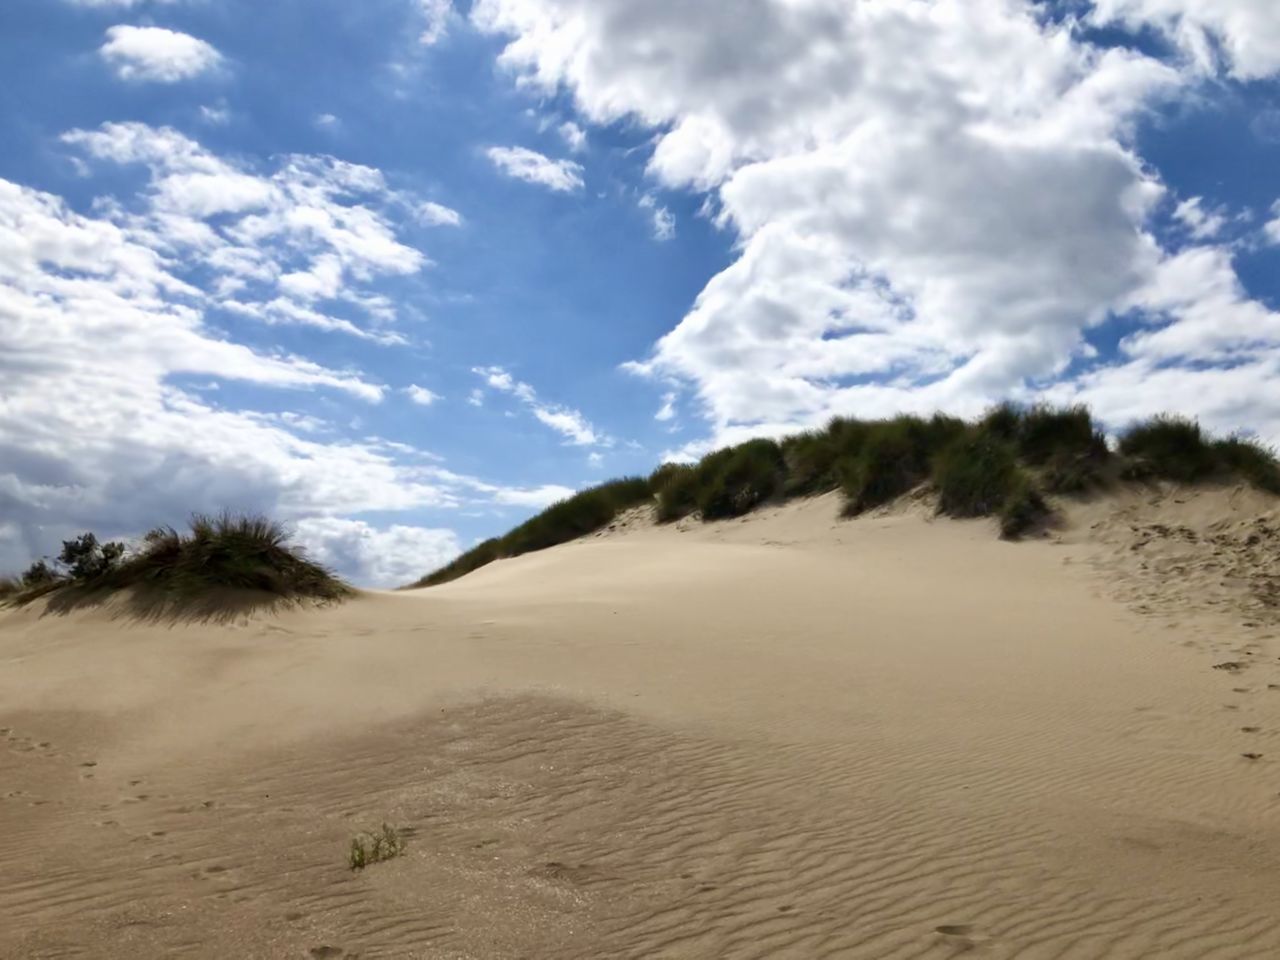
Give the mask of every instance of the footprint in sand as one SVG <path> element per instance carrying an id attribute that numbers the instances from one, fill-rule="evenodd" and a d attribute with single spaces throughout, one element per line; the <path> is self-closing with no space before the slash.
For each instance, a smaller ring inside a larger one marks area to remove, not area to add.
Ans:
<path id="1" fill-rule="evenodd" d="M 332 958 L 341 958 L 347 956 L 344 950 L 340 948 L 326 945 L 310 948 L 309 956 L 318 960 L 332 960 Z"/>
<path id="2" fill-rule="evenodd" d="M 1253 752 L 1247 752 L 1240 755 L 1243 757 L 1251 761 L 1255 761 L 1262 758 L 1264 754 Z"/>
<path id="3" fill-rule="evenodd" d="M 1251 734 L 1260 732 L 1261 728 L 1257 726 L 1245 726 L 1240 728 L 1242 732 Z"/>

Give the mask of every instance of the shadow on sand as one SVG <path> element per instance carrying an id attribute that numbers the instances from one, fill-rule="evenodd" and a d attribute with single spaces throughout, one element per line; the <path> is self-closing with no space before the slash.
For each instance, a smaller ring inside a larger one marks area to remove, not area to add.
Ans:
<path id="1" fill-rule="evenodd" d="M 190 594 L 145 587 L 120 588 L 65 586 L 43 596 L 45 607 L 40 616 L 63 616 L 84 610 L 101 609 L 109 611 L 113 619 L 124 619 L 155 624 L 228 624 L 240 621 L 254 614 L 272 614 L 299 607 L 337 605 L 334 601 L 298 600 L 263 591 L 228 589 L 208 590 Z"/>

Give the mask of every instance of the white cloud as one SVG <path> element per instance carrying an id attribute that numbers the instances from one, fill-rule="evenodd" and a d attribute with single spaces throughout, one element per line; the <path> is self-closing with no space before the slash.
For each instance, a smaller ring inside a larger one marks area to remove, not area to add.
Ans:
<path id="1" fill-rule="evenodd" d="M 430 226 L 460 226 L 463 221 L 461 214 L 456 210 L 432 201 L 427 201 L 418 206 L 418 219 L 423 223 Z"/>
<path id="2" fill-rule="evenodd" d="M 314 308 L 318 302 L 333 300 L 368 316 L 377 329 L 395 321 L 395 309 L 387 300 L 359 293 L 359 285 L 380 276 L 412 275 L 428 263 L 423 253 L 399 241 L 389 216 L 405 199 L 389 189 L 380 171 L 327 157 L 289 156 L 269 175 L 212 154 L 177 131 L 134 123 L 116 123 L 65 134 L 64 142 L 80 148 L 97 161 L 144 165 L 151 175 L 145 201 L 136 213 L 117 208 L 113 218 L 130 239 L 213 272 L 227 309 L 271 323 L 293 323 L 346 332 L 393 344 L 404 339 L 381 328 L 367 333 L 351 321 Z"/>
<path id="3" fill-rule="evenodd" d="M 551 95 L 568 94 L 592 123 L 632 122 L 654 131 L 649 174 L 665 187 L 708 192 L 720 226 L 736 234 L 737 260 L 707 284 L 686 317 L 632 371 L 691 384 L 718 441 L 816 423 L 833 413 L 890 414 L 899 410 L 977 411 L 997 397 L 1033 395 L 1091 357 L 1089 330 L 1134 303 L 1151 329 L 1176 328 L 1165 341 L 1204 339 L 1209 353 L 1240 355 L 1251 343 L 1233 320 L 1230 337 L 1212 335 L 1197 320 L 1209 304 L 1223 304 L 1222 282 L 1235 276 L 1228 257 L 1193 278 L 1203 286 L 1173 309 L 1159 308 L 1171 272 L 1186 276 L 1190 265 L 1160 247 L 1149 221 L 1165 189 L 1132 146 L 1132 129 L 1140 113 L 1197 80 L 1197 76 L 1131 49 L 1091 47 L 1070 19 L 1056 23 L 1024 0 L 865 0 L 747 0 L 746 4 L 636 5 L 625 0 L 476 0 L 472 18 L 480 28 L 509 38 L 501 59 L 521 84 Z M 1237 291 L 1233 316 L 1270 314 Z M 1177 409 L 1183 398 L 1170 394 L 1162 402 Z"/>
<path id="4" fill-rule="evenodd" d="M 158 523 L 181 524 L 191 511 L 252 510 L 297 522 L 322 518 L 329 530 L 357 531 L 377 549 L 348 547 L 343 569 L 361 577 L 392 578 L 408 567 L 412 548 L 453 548 L 446 532 L 415 533 L 404 527 L 369 536 L 342 515 L 534 501 L 549 491 L 502 487 L 447 471 L 426 451 L 372 437 L 351 437 L 316 413 L 336 398 L 378 404 L 387 389 L 355 370 L 334 369 L 271 347 L 247 347 L 218 330 L 208 314 L 228 307 L 221 281 L 247 276 L 244 295 L 263 285 L 263 297 L 238 302 L 271 322 L 271 312 L 310 309 L 280 296 L 273 279 L 317 246 L 334 251 L 350 276 L 342 294 L 378 309 L 377 297 L 359 286 L 382 267 L 406 266 L 405 253 L 385 241 L 392 225 L 359 200 L 377 202 L 380 174 L 319 158 L 293 157 L 260 188 L 235 188 L 246 172 L 177 135 L 132 124 L 69 137 L 94 159 L 146 163 L 153 174 L 146 194 L 135 204 L 102 197 L 91 216 L 77 212 L 59 197 L 0 179 L 0 461 L 0 570 L 17 569 L 70 535 L 90 528 L 105 536 L 134 537 Z M 271 412 L 236 407 L 235 383 L 277 393 Z M 225 176 L 226 194 L 212 188 L 188 197 L 170 176 Z M 243 226 L 247 218 L 272 217 L 305 233 Z M 247 250 L 227 235 L 240 229 L 259 239 Z M 288 409 L 311 401 L 311 392 L 321 393 L 313 409 Z M 415 567 L 416 576 L 435 562 L 423 556 Z"/>
<path id="5" fill-rule="evenodd" d="M 544 403 L 531 385 L 517 380 L 501 366 L 473 367 L 473 372 L 482 377 L 489 388 L 514 396 L 542 423 L 563 436 L 569 444 L 579 446 L 612 445 L 612 439 L 595 429 L 580 411 L 554 404 Z M 480 405 L 482 397 L 473 393 L 471 401 L 474 405 Z"/>
<path id="6" fill-rule="evenodd" d="M 1280 71 L 1280 5 L 1271 0 L 1093 0 L 1093 18 L 1096 23 L 1138 28 L 1148 26 L 1155 28 L 1180 47 L 1198 68 L 1206 72 L 1216 72 L 1222 59 L 1228 72 L 1242 80 L 1262 79 Z"/>
<path id="7" fill-rule="evenodd" d="M 496 168 L 506 176 L 546 187 L 557 192 L 572 192 L 582 188 L 582 166 L 568 159 L 554 160 L 532 150 L 522 147 L 492 147 L 487 150 L 487 155 Z"/>
<path id="8" fill-rule="evenodd" d="M 539 487 L 522 490 L 514 489 L 503 490 L 495 493 L 494 500 L 501 505 L 540 509 L 573 495 L 576 491 L 571 488 L 558 485 L 544 485 Z"/>
<path id="9" fill-rule="evenodd" d="M 1174 211 L 1174 216 L 1186 229 L 1191 237 L 1198 240 L 1212 239 L 1222 232 L 1228 222 L 1228 218 L 1220 211 L 1204 209 L 1202 197 L 1193 197 L 1179 203 Z"/>
<path id="10" fill-rule="evenodd" d="M 295 537 L 313 559 L 342 574 L 363 583 L 378 587 L 403 586 L 442 566 L 462 551 L 454 531 L 396 524 L 384 529 L 376 528 L 362 521 L 332 517 L 314 517 L 299 521 L 295 526 Z"/>
<path id="11" fill-rule="evenodd" d="M 200 119 L 207 124 L 214 126 L 225 126 L 231 121 L 231 111 L 225 103 L 215 105 L 201 105 L 200 110 Z"/>
<path id="12" fill-rule="evenodd" d="M 577 124 L 571 121 L 565 121 L 556 128 L 570 150 L 575 153 L 583 151 L 587 145 L 587 136 L 584 130 Z"/>
<path id="13" fill-rule="evenodd" d="M 439 395 L 427 388 L 415 384 L 404 388 L 404 392 L 413 403 L 423 406 L 430 406 L 436 401 L 440 399 Z"/>
<path id="14" fill-rule="evenodd" d="M 672 392 L 666 392 L 662 398 L 662 405 L 653 418 L 660 422 L 667 422 L 672 420 L 676 417 L 675 404 L 677 397 L 676 393 Z"/>
<path id="15" fill-rule="evenodd" d="M 658 204 L 655 198 L 650 194 L 646 194 L 639 200 L 639 206 L 650 212 L 654 239 L 664 242 L 674 238 L 676 223 L 674 215 L 664 206 Z"/>
<path id="16" fill-rule="evenodd" d="M 323 113 L 316 116 L 314 123 L 318 128 L 326 130 L 335 130 L 341 126 L 341 120 L 335 115 L 331 113 Z"/>
<path id="17" fill-rule="evenodd" d="M 433 46 L 445 39 L 454 15 L 452 0 L 419 0 L 425 21 L 423 29 L 419 39 L 422 44 L 428 46 Z"/>
<path id="18" fill-rule="evenodd" d="M 223 61 L 217 50 L 204 41 L 183 33 L 163 28 L 118 25 L 107 29 L 106 40 L 99 51 L 104 60 L 113 67 L 118 77 L 125 80 L 171 83 L 193 78 L 216 68 Z"/>

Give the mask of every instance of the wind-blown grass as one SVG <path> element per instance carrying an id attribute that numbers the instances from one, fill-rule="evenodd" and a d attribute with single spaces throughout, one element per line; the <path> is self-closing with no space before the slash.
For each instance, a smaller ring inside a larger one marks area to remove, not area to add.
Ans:
<path id="1" fill-rule="evenodd" d="M 1019 406 L 1003 403 L 972 423 L 941 415 L 925 418 L 907 415 L 871 421 L 835 417 L 824 427 L 775 441 L 763 439 L 713 451 L 695 463 L 662 465 L 645 480 L 634 478 L 587 490 L 555 505 L 503 537 L 488 540 L 414 585 L 423 586 L 446 582 L 497 559 L 564 542 L 607 524 L 622 509 L 652 500 L 660 524 L 699 514 L 704 521 L 737 516 L 766 502 L 840 490 L 846 515 L 855 515 L 887 503 L 926 483 L 937 493 L 939 513 L 955 517 L 995 517 L 1002 535 L 1014 539 L 1043 524 L 1052 512 L 1046 494 L 1079 495 L 1122 479 L 1191 482 L 1215 478 L 1245 480 L 1261 490 L 1280 495 L 1280 468 L 1273 450 L 1243 437 L 1209 440 L 1195 422 L 1164 416 L 1138 423 L 1122 434 L 1118 453 L 1110 450 L 1103 434 L 1086 407 Z"/>
<path id="2" fill-rule="evenodd" d="M 260 516 L 242 516 L 226 513 L 213 517 L 198 515 L 192 518 L 189 531 L 183 534 L 168 526 L 150 531 L 136 550 L 117 556 L 115 550 L 107 550 L 105 556 L 92 554 L 96 540 L 90 533 L 64 544 L 63 556 L 89 560 L 60 571 L 40 562 L 23 577 L 22 587 L 9 598 L 20 603 L 69 587 L 98 591 L 138 588 L 154 590 L 177 598 L 207 595 L 216 590 L 250 591 L 289 600 L 308 599 L 332 601 L 349 596 L 352 589 L 322 566 L 306 558 L 291 542 L 284 526 Z"/>
<path id="3" fill-rule="evenodd" d="M 573 540 L 608 525 L 622 511 L 652 500 L 650 481 L 640 478 L 622 478 L 588 489 L 557 502 L 501 537 L 487 540 L 461 555 L 450 563 L 415 583 L 414 587 L 432 586 L 453 580 L 498 559 L 513 557 Z"/>

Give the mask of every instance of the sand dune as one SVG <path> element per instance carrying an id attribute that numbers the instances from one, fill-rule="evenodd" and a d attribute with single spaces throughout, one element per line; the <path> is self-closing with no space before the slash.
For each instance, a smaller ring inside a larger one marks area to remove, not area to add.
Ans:
<path id="1" fill-rule="evenodd" d="M 1233 490 L 1145 493 L 1073 508 L 1066 526 L 1037 543 L 1000 543 L 985 522 L 929 521 L 923 504 L 840 522 L 832 497 L 794 503 L 732 523 L 655 528 L 635 517 L 602 536 L 494 564 L 447 586 L 224 622 L 139 623 L 117 604 L 55 616 L 38 607 L 0 613 L 0 957 L 750 957 L 1235 958 L 1280 956 L 1280 776 L 1280 651 L 1275 636 L 1273 503 Z M 405 831 L 405 855 L 353 874 L 346 866 L 348 840 L 385 822 Z"/>

